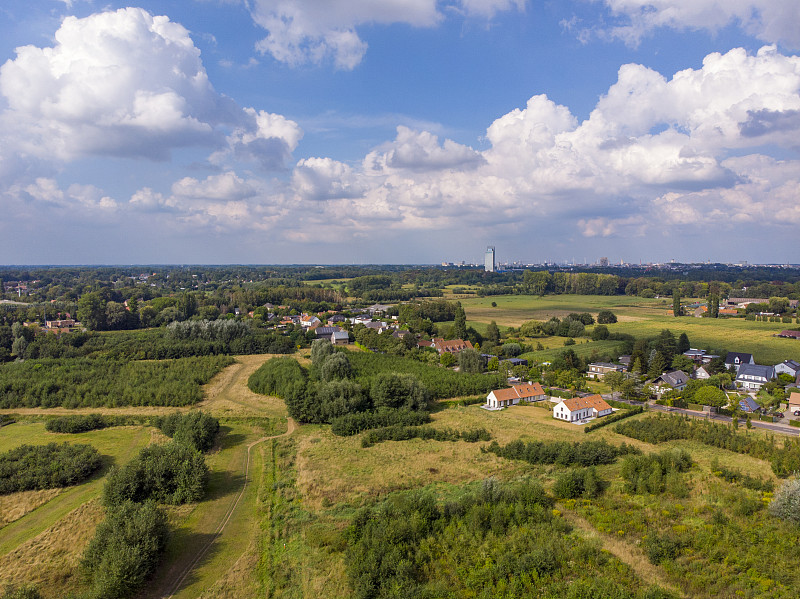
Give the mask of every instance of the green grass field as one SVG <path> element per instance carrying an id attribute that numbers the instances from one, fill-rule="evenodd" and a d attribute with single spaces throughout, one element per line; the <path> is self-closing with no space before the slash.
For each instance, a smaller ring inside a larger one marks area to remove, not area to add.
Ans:
<path id="1" fill-rule="evenodd" d="M 517 327 L 526 321 L 534 319 L 544 321 L 554 316 L 563 317 L 572 312 L 590 312 L 595 318 L 599 310 L 608 309 L 616 314 L 619 322 L 608 326 L 610 331 L 630 334 L 636 337 L 656 336 L 662 329 L 669 329 L 677 335 L 683 332 L 687 334 L 693 347 L 753 353 L 756 363 L 775 364 L 787 359 L 800 360 L 800 344 L 797 340 L 777 338 L 775 334 L 786 328 L 798 327 L 794 324 L 749 321 L 742 319 L 713 319 L 688 316 L 676 318 L 671 315 L 671 302 L 667 299 L 648 299 L 625 296 L 589 296 L 567 295 L 538 297 L 513 295 L 461 300 L 470 324 L 481 333 L 492 319 L 500 326 Z M 591 354 L 590 347 L 578 345 L 572 348 Z M 537 352 L 533 358 L 539 360 L 542 352 Z M 492 302 L 497 303 L 497 307 L 491 307 Z M 550 347 L 543 339 L 543 345 Z M 551 355 L 543 359 L 552 359 Z"/>

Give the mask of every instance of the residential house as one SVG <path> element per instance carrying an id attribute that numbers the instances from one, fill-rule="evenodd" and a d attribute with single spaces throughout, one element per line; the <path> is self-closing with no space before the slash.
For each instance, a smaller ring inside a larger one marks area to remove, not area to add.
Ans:
<path id="1" fill-rule="evenodd" d="M 347 331 L 343 331 L 335 331 L 331 336 L 331 340 L 332 344 L 337 345 L 345 345 L 349 343 L 349 334 Z"/>
<path id="2" fill-rule="evenodd" d="M 520 358 L 507 358 L 500 361 L 501 363 L 505 363 L 513 367 L 516 366 L 528 366 L 528 360 Z"/>
<path id="3" fill-rule="evenodd" d="M 336 332 L 340 332 L 342 328 L 334 326 L 319 326 L 313 330 L 317 339 L 323 338 L 331 340 L 332 335 Z"/>
<path id="4" fill-rule="evenodd" d="M 339 314 L 334 314 L 327 319 L 329 323 L 337 323 L 344 322 L 347 320 L 346 319 L 343 315 Z"/>
<path id="5" fill-rule="evenodd" d="M 380 314 L 384 314 L 388 309 L 392 307 L 391 305 L 385 305 L 377 303 L 367 308 L 367 309 L 371 315 Z"/>
<path id="6" fill-rule="evenodd" d="M 718 355 L 711 354 L 707 352 L 707 350 L 692 348 L 682 354 L 697 363 L 707 364 L 713 359 L 719 357 Z"/>
<path id="7" fill-rule="evenodd" d="M 321 325 L 321 321 L 318 317 L 314 315 L 302 314 L 300 318 L 300 325 L 305 329 L 313 329 Z"/>
<path id="8" fill-rule="evenodd" d="M 780 374 L 789 374 L 792 378 L 796 378 L 800 372 L 800 363 L 794 360 L 786 360 L 779 364 L 775 365 L 776 376 Z"/>
<path id="9" fill-rule="evenodd" d="M 420 348 L 434 347 L 434 343 L 430 341 L 422 339 L 419 339 L 417 343 L 417 347 Z"/>
<path id="10" fill-rule="evenodd" d="M 456 354 L 465 349 L 473 349 L 473 346 L 469 340 L 456 339 L 450 340 L 434 339 L 433 345 L 440 355 L 444 353 L 451 353 Z"/>
<path id="11" fill-rule="evenodd" d="M 793 392 L 789 394 L 788 403 L 788 408 L 792 413 L 796 410 L 800 410 L 800 392 Z"/>
<path id="12" fill-rule="evenodd" d="M 800 331 L 794 330 L 784 330 L 776 336 L 786 338 L 800 339 Z"/>
<path id="13" fill-rule="evenodd" d="M 735 352 L 728 352 L 728 353 L 725 359 L 725 365 L 730 370 L 736 369 L 737 373 L 743 364 L 755 364 L 752 354 L 747 353 Z"/>
<path id="14" fill-rule="evenodd" d="M 586 397 L 580 398 L 564 399 L 554 406 L 553 411 L 553 417 L 557 419 L 569 422 L 583 421 L 593 418 L 601 417 L 613 412 L 611 406 L 598 394 Z"/>
<path id="15" fill-rule="evenodd" d="M 631 363 L 631 356 L 629 355 L 622 355 L 618 357 L 619 364 L 620 363 L 623 367 L 626 372 L 630 369 Z"/>
<path id="16" fill-rule="evenodd" d="M 743 411 L 749 413 L 757 412 L 760 408 L 759 404 L 751 397 L 747 396 L 748 397 L 743 398 L 738 402 L 739 408 Z"/>
<path id="17" fill-rule="evenodd" d="M 695 369 L 691 375 L 692 378 L 698 380 L 704 380 L 708 379 L 712 376 L 708 371 L 705 366 L 700 366 Z"/>
<path id="18" fill-rule="evenodd" d="M 690 378 L 687 374 L 680 370 L 675 370 L 677 371 L 665 372 L 654 380 L 652 384 L 658 393 L 663 393 L 670 390 L 682 391 L 686 386 Z"/>
<path id="19" fill-rule="evenodd" d="M 623 366 L 617 364 L 601 362 L 589 364 L 587 376 L 594 379 L 602 379 L 608 372 L 623 372 Z"/>
<path id="20" fill-rule="evenodd" d="M 749 364 L 745 363 L 740 366 L 735 381 L 735 383 L 747 390 L 758 391 L 765 384 L 775 377 L 775 370 L 773 366 L 768 366 L 753 364 Z"/>
<path id="21" fill-rule="evenodd" d="M 491 391 L 487 397 L 487 407 L 493 409 L 498 409 L 518 404 L 521 401 L 540 401 L 546 399 L 544 391 L 539 383 L 529 383 L 525 384 L 515 385 L 510 388 Z"/>

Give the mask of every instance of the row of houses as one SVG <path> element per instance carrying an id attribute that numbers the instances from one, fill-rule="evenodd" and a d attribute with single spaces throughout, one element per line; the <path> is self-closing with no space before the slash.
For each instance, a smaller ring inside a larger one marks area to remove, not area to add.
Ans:
<path id="1" fill-rule="evenodd" d="M 553 417 L 559 420 L 574 423 L 582 423 L 592 419 L 608 415 L 613 412 L 612 407 L 599 394 L 589 395 L 589 396 L 558 400 L 553 407 Z M 544 401 L 548 399 L 540 383 L 527 383 L 513 385 L 509 388 L 494 390 L 487 395 L 487 402 L 483 407 L 489 410 L 497 410 L 516 405 L 523 401 L 528 402 Z"/>

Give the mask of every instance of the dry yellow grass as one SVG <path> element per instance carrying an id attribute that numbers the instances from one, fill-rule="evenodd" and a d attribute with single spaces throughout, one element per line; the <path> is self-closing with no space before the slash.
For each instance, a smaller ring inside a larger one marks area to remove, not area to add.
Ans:
<path id="1" fill-rule="evenodd" d="M 15 521 L 49 501 L 60 493 L 62 489 L 56 488 L 54 489 L 36 490 L 26 491 L 4 495 L 0 495 L 0 528 L 10 523 Z"/>
<path id="2" fill-rule="evenodd" d="M 46 598 L 53 597 L 62 597 L 80 588 L 78 565 L 82 552 L 92 537 L 96 527 L 103 517 L 103 510 L 98 500 L 94 499 L 78 507 L 45 531 L 21 545 L 0 559 L 0 585 L 11 584 L 17 585 L 32 584 L 40 588 Z"/>
<path id="3" fill-rule="evenodd" d="M 236 362 L 215 376 L 204 388 L 204 400 L 197 405 L 198 408 L 207 410 L 217 417 L 270 417 L 285 418 L 287 413 L 283 400 L 254 393 L 247 386 L 248 378 L 264 363 L 274 355 L 258 355 L 236 356 Z"/>

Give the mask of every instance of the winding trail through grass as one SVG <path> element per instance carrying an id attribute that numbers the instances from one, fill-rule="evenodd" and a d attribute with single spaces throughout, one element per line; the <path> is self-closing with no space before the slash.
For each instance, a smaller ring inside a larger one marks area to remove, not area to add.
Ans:
<path id="1" fill-rule="evenodd" d="M 637 575 L 648 584 L 657 585 L 678 595 L 684 597 L 683 593 L 677 588 L 666 580 L 661 570 L 656 566 L 650 563 L 642 550 L 621 539 L 603 533 L 594 528 L 590 523 L 574 511 L 567 508 L 560 502 L 557 506 L 566 520 L 581 531 L 585 537 L 598 539 L 604 549 L 632 568 Z"/>
<path id="2" fill-rule="evenodd" d="M 244 472 L 244 482 L 241 489 L 234 498 L 212 536 L 195 554 L 191 561 L 171 584 L 168 590 L 163 596 L 169 598 L 173 597 L 195 567 L 205 556 L 211 548 L 216 540 L 220 537 L 231 520 L 247 488 L 251 457 L 251 450 L 257 445 L 265 441 L 291 435 L 297 426 L 293 419 L 288 418 L 287 431 L 281 434 L 263 437 L 248 444 Z"/>

